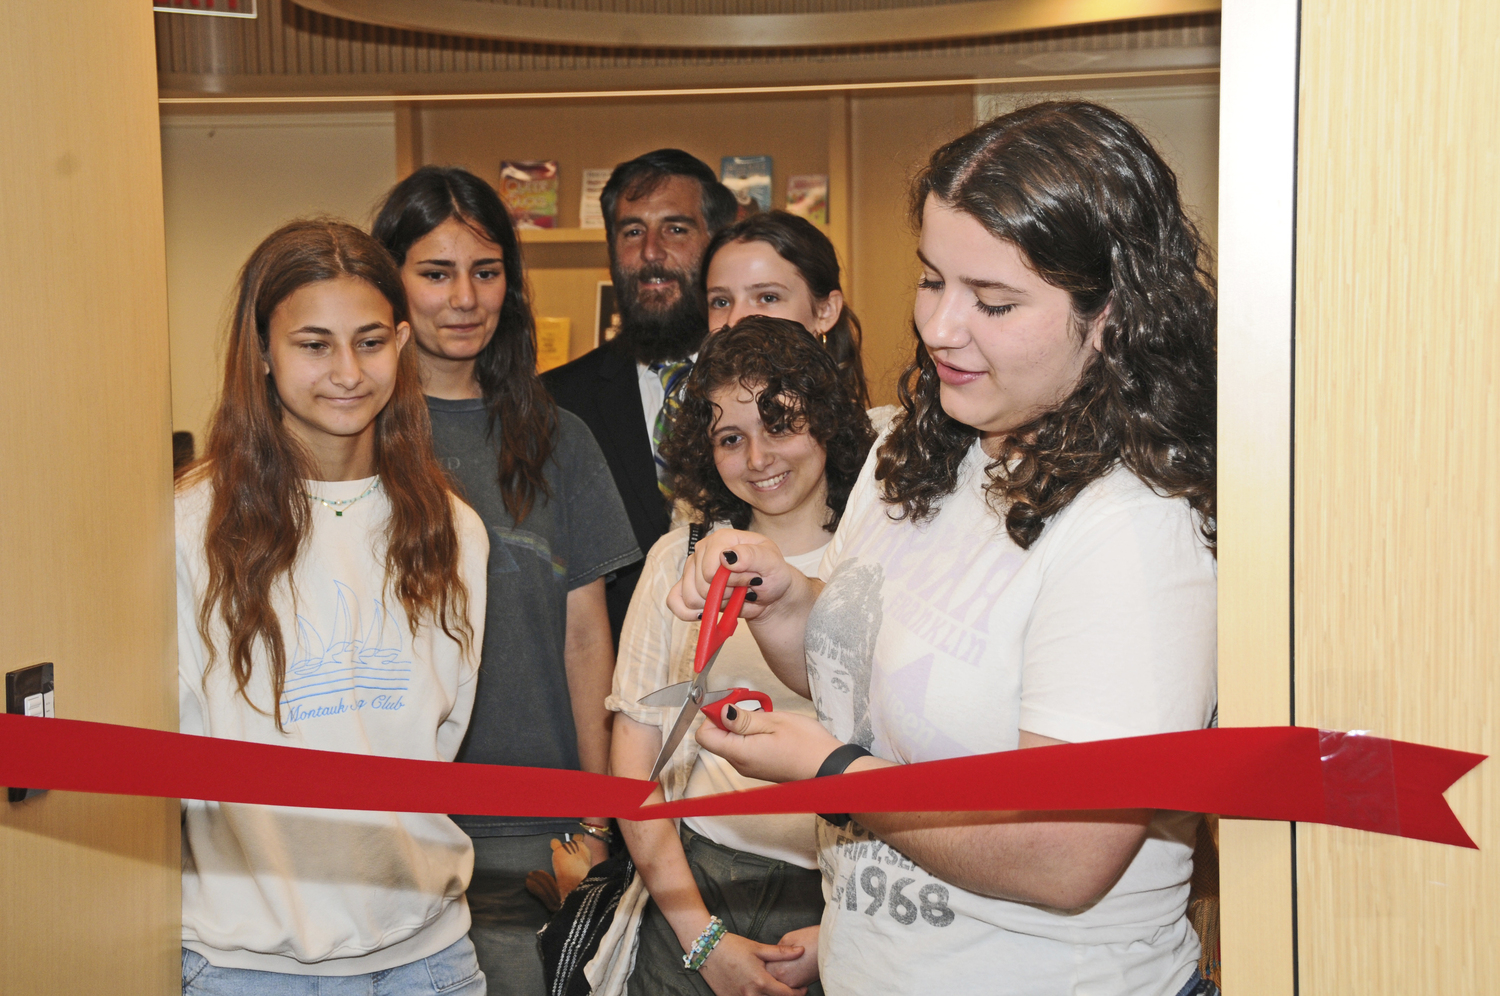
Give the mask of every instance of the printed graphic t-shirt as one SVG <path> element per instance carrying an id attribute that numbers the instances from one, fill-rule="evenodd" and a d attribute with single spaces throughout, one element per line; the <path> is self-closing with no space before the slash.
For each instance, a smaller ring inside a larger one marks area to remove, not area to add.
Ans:
<path id="1" fill-rule="evenodd" d="M 497 478 L 500 425 L 491 433 L 488 413 L 481 399 L 449 400 L 428 397 L 434 452 L 486 526 L 490 539 L 485 637 L 473 719 L 458 758 L 460 762 L 579 769 L 577 740 L 564 662 L 568 593 L 642 557 L 617 490 L 600 449 L 584 422 L 560 409 L 554 450 L 543 471 L 551 495 L 538 495 L 531 511 L 519 525 L 505 508 Z M 474 837 L 568 832 L 576 829 L 576 819 L 457 816 L 454 820 Z"/>
<path id="2" fill-rule="evenodd" d="M 1127 470 L 1118 467 L 1086 488 L 1025 551 L 1012 541 L 982 492 L 987 458 L 976 443 L 963 464 L 958 488 L 927 523 L 892 518 L 878 495 L 873 450 L 821 568 L 827 585 L 809 617 L 806 640 L 810 682 L 821 721 L 838 739 L 861 744 L 885 759 L 906 763 L 1016 749 L 1020 731 L 1076 742 L 1203 728 L 1215 708 L 1216 570 L 1187 502 L 1158 496 Z M 1170 996 L 1186 981 L 1198 956 L 1198 941 L 1184 916 L 1196 815 L 1167 813 L 1156 816 L 1140 851 L 1108 895 L 1074 914 L 976 895 L 939 880 L 856 825 L 840 830 L 820 821 L 820 859 L 827 901 L 820 944 L 821 976 L 829 996 L 879 991 Z"/>
<path id="3" fill-rule="evenodd" d="M 258 646 L 246 697 L 239 694 L 221 650 L 213 664 L 196 624 L 208 581 L 203 541 L 212 493 L 204 481 L 176 496 L 176 541 L 180 730 L 185 733 L 309 749 L 451 762 L 469 722 L 484 626 L 486 536 L 475 512 L 455 499 L 452 504 L 460 548 L 459 572 L 469 594 L 470 648 L 427 623 L 413 635 L 403 606 L 384 586 L 385 531 L 391 506 L 379 487 L 338 514 L 316 503 L 291 579 L 272 590 L 287 657 L 281 703 L 274 703 L 266 655 Z M 321 810 L 183 800 L 182 943 L 216 966 L 305 975 L 342 976 L 382 971 L 428 957 L 462 938 L 471 924 L 464 895 L 473 867 L 472 842 L 449 818 L 439 814 Z M 305 483 L 308 491 L 332 502 L 358 497 L 374 480 Z M 214 646 L 226 646 L 222 623 L 214 623 Z M 275 726 L 278 707 L 285 732 Z"/>

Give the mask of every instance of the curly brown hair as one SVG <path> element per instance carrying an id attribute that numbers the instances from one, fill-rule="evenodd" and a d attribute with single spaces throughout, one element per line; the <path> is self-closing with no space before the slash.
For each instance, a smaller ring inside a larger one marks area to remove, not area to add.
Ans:
<path id="1" fill-rule="evenodd" d="M 1185 498 L 1199 515 L 1202 535 L 1211 548 L 1216 542 L 1215 438 L 1216 434 L 1216 301 L 1206 245 L 1181 206 L 1176 177 L 1145 137 L 1124 116 L 1085 102 L 1047 102 L 997 118 L 937 150 L 914 183 L 910 209 L 918 227 L 929 196 L 976 219 L 993 237 L 1015 245 L 1038 276 L 1071 294 L 1076 329 L 1083 331 L 1103 314 L 1101 348 L 1065 401 L 998 439 L 1001 457 L 987 465 L 987 495 L 1015 543 L 1026 549 L 1039 537 L 1047 521 L 1119 461 L 1160 495 Z M 915 357 L 897 386 L 903 410 L 879 453 L 876 474 L 886 500 L 917 521 L 931 517 L 957 486 L 959 469 L 979 432 L 943 412 L 935 366 L 917 334 Z"/>
<path id="2" fill-rule="evenodd" d="M 708 336 L 685 387 L 682 401 L 661 451 L 672 473 L 674 495 L 691 506 L 697 520 L 705 524 L 727 520 L 735 529 L 748 529 L 754 509 L 726 486 L 715 465 L 712 432 L 721 412 L 710 396 L 727 385 L 736 384 L 760 393 L 756 402 L 763 425 L 770 431 L 808 432 L 824 448 L 829 516 L 824 528 L 832 533 L 841 517 L 850 492 L 876 435 L 867 414 L 846 390 L 834 359 L 797 321 L 752 314 L 730 328 Z"/>

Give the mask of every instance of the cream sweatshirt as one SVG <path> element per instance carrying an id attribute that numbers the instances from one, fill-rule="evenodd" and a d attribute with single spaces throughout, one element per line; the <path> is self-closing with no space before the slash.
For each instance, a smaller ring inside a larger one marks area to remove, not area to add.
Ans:
<path id="1" fill-rule="evenodd" d="M 268 670 L 259 652 L 247 699 L 238 693 L 221 651 L 212 666 L 196 622 L 208 579 L 203 544 L 211 490 L 205 481 L 178 493 L 176 501 L 180 730 L 187 733 L 312 749 L 451 762 L 470 722 L 485 615 L 487 534 L 478 516 L 460 500 L 453 500 L 472 639 L 467 651 L 435 626 L 425 623 L 413 638 L 401 602 L 384 589 L 384 531 L 391 506 L 379 487 L 338 514 L 314 501 L 310 532 L 290 578 L 273 595 L 287 652 L 286 682 L 280 706 L 285 733 L 276 729 Z M 380 971 L 425 958 L 463 937 L 470 923 L 464 895 L 474 865 L 471 841 L 446 815 L 290 808 L 183 800 L 183 944 L 218 966 L 307 975 L 344 976 Z M 306 491 L 332 501 L 360 496 L 374 479 L 341 482 L 306 482 Z M 222 623 L 212 635 L 223 646 Z"/>

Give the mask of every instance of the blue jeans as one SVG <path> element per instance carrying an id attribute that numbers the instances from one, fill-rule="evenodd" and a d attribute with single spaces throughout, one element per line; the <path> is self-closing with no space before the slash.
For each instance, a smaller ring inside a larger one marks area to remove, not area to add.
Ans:
<path id="1" fill-rule="evenodd" d="M 184 996 L 438 996 L 486 996 L 486 980 L 479 968 L 472 943 L 465 936 L 447 948 L 425 959 L 383 971 L 353 976 L 314 976 L 212 966 L 203 956 L 186 948 L 182 949 L 182 989 Z"/>
<path id="2" fill-rule="evenodd" d="M 1195 968 L 1193 974 L 1176 996 L 1220 996 L 1220 989 L 1211 982 L 1203 978 Z"/>

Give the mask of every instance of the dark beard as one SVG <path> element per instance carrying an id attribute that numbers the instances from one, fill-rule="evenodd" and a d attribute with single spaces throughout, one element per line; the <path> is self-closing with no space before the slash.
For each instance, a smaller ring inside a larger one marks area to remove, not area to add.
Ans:
<path id="1" fill-rule="evenodd" d="M 611 273 L 621 320 L 621 331 L 614 341 L 629 352 L 636 362 L 643 364 L 682 359 L 695 352 L 707 332 L 707 309 L 696 274 L 690 274 L 648 263 L 633 272 L 625 273 L 612 266 Z M 675 303 L 665 310 L 643 307 L 640 297 L 640 288 L 643 281 L 657 276 L 677 282 L 680 293 Z"/>

